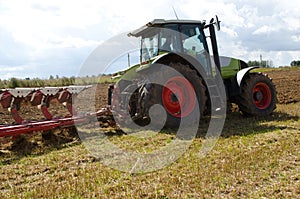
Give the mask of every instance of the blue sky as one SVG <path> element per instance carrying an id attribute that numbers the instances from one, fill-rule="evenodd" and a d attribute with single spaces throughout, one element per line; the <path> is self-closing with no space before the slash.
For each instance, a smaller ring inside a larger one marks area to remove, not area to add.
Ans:
<path id="1" fill-rule="evenodd" d="M 272 0 L 268 1 L 254 0 L 229 0 L 225 1 L 217 0 L 163 0 L 157 1 L 135 0 L 120 1 L 116 0 L 104 1 L 85 0 L 80 1 L 36 0 L 17 1 L 13 0 L 6 1 L 2 0 L 0 6 L 0 79 L 7 79 L 13 77 L 23 78 L 32 77 L 49 78 L 50 75 L 69 76 L 78 76 L 84 62 L 96 48 L 115 35 L 135 29 L 156 18 L 175 19 L 172 6 L 176 9 L 179 18 L 188 19 L 208 20 L 217 13 L 221 21 L 221 31 L 217 33 L 218 41 L 221 55 L 236 57 L 247 61 L 257 59 L 262 53 L 263 59 L 272 60 L 275 66 L 289 65 L 292 60 L 300 58 L 300 5 L 294 1 L 282 1 Z"/>

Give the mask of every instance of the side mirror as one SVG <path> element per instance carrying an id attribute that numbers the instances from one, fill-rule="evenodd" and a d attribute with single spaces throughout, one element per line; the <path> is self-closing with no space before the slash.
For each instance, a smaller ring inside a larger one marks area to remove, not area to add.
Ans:
<path id="1" fill-rule="evenodd" d="M 215 22 L 216 28 L 219 32 L 220 30 L 220 22 L 217 15 L 215 17 Z"/>

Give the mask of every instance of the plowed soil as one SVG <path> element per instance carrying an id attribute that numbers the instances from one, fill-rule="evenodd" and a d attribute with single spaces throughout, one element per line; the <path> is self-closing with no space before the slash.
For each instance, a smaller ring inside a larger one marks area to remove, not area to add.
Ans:
<path id="1" fill-rule="evenodd" d="M 281 104 L 287 104 L 300 102 L 300 69 L 277 69 L 269 70 L 267 73 L 272 80 L 276 87 L 278 103 Z M 84 91 L 78 96 L 74 99 L 74 104 L 76 111 L 81 112 L 94 112 L 101 109 L 107 105 L 107 89 L 110 84 L 100 84 Z M 27 121 L 38 120 L 44 120 L 43 113 L 35 107 L 30 106 L 28 102 L 22 102 L 21 107 L 19 111 L 20 115 Z M 56 117 L 63 117 L 70 114 L 65 107 L 61 104 L 54 100 L 53 100 L 49 108 L 50 112 Z M 4 109 L 0 106 L 0 125 L 7 125 L 14 124 L 14 121 L 8 111 Z M 70 136 L 67 135 L 66 130 L 58 130 L 52 132 L 55 134 L 60 135 L 58 141 L 59 142 L 69 142 L 73 135 L 74 135 L 74 127 L 71 133 L 70 131 Z M 1 148 L 3 148 L 4 144 L 0 144 Z M 49 140 L 53 140 L 53 136 L 52 138 Z M 54 138 L 57 139 L 57 136 Z"/>
<path id="2" fill-rule="evenodd" d="M 286 104 L 300 102 L 300 69 L 286 70 L 288 69 L 276 69 L 278 70 L 273 70 L 268 72 L 267 74 L 272 78 L 274 83 L 276 87 L 277 93 L 278 103 L 282 104 Z"/>

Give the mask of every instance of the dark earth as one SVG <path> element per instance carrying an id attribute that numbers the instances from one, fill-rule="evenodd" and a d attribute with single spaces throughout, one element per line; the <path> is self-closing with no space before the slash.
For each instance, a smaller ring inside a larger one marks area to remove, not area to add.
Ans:
<path id="1" fill-rule="evenodd" d="M 10 138 L 0 138 L 0 149 L 5 149 L 17 151 L 26 152 L 37 146 L 53 145 L 55 146 L 78 140 L 76 133 L 76 129 L 73 127 L 63 129 L 58 129 L 41 133 L 37 132 L 29 135 L 24 135 L 18 136 L 12 139 Z M 267 71 L 268 76 L 272 79 L 276 87 L 278 103 L 281 104 L 287 104 L 300 102 L 300 69 L 293 68 L 293 69 L 280 68 Z M 92 112 L 99 110 L 107 105 L 107 89 L 110 84 L 100 84 L 84 91 L 74 99 L 74 103 L 75 109 L 79 112 L 83 111 Z M 38 120 L 43 120 L 43 115 L 37 108 L 32 106 L 27 102 L 22 102 L 19 112 L 22 117 L 27 121 Z M 56 117 L 62 117 L 70 115 L 66 108 L 55 100 L 52 100 L 49 108 L 50 112 Z M 4 109 L 0 106 L 0 125 L 7 125 L 14 124 L 14 121 L 8 111 Z M 95 99 L 95 102 L 89 102 L 88 99 Z M 238 111 L 235 107 L 233 111 Z M 104 126 L 109 126 L 108 124 L 104 124 Z"/>

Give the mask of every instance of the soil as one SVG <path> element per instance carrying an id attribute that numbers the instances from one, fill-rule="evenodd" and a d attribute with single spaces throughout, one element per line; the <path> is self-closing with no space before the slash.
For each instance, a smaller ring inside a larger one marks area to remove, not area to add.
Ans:
<path id="1" fill-rule="evenodd" d="M 282 104 L 286 104 L 300 102 L 300 70 L 298 69 L 289 70 L 285 69 L 279 70 L 281 69 L 276 69 L 278 70 L 273 70 L 269 72 L 268 73 L 269 77 L 273 79 L 273 83 L 275 84 L 277 93 L 278 103 Z"/>
<path id="2" fill-rule="evenodd" d="M 300 102 L 300 70 L 298 69 L 291 70 L 283 69 L 275 69 L 277 70 L 272 70 L 267 73 L 270 78 L 272 78 L 273 82 L 276 86 L 278 103 L 281 104 L 286 104 Z M 98 84 L 98 85 L 84 91 L 77 96 L 74 101 L 75 110 L 79 112 L 94 112 L 101 109 L 107 105 L 107 89 L 110 84 Z M 29 102 L 22 102 L 19 112 L 23 119 L 27 121 L 38 120 L 44 119 L 43 115 L 40 110 L 36 107 L 30 106 Z M 63 117 L 70 114 L 66 108 L 55 100 L 52 100 L 50 105 L 49 110 L 55 117 Z M 3 109 L 0 104 L 0 124 L 4 125 L 13 124 L 15 123 L 11 116 L 7 109 Z"/>
<path id="3" fill-rule="evenodd" d="M 269 77 L 272 78 L 273 82 L 276 86 L 278 102 L 280 104 L 286 104 L 300 102 L 300 70 L 298 69 L 289 70 L 285 69 L 276 69 L 268 72 Z M 74 107 L 77 112 L 94 112 L 107 105 L 107 91 L 109 84 L 98 84 L 89 89 L 85 90 L 75 97 L 74 102 Z M 54 136 L 49 136 L 49 132 L 39 135 L 38 140 L 45 140 L 39 143 L 49 144 L 50 142 L 63 143 L 76 139 L 76 129 L 73 128 L 65 130 L 59 129 L 51 131 Z M 22 102 L 19 112 L 23 119 L 27 121 L 38 120 L 44 120 L 43 115 L 40 110 L 32 106 L 27 102 Z M 26 148 L 36 147 L 37 143 L 32 141 L 32 135 L 26 135 L 22 135 L 21 137 L 17 138 L 15 142 L 8 144 L 4 144 L 3 138 L 0 138 L 0 148 L 15 150 L 19 149 L 23 144 L 27 146 Z M 63 117 L 70 114 L 64 106 L 54 99 L 50 104 L 49 111 L 56 117 Z M 7 125 L 14 124 L 14 121 L 8 111 L 4 109 L 0 106 L 0 125 Z M 102 126 L 110 126 L 106 120 Z M 24 139 L 24 137 L 29 136 L 31 139 Z M 28 143 L 34 143 L 28 147 Z M 35 133 L 33 134 L 37 135 L 40 133 Z"/>

